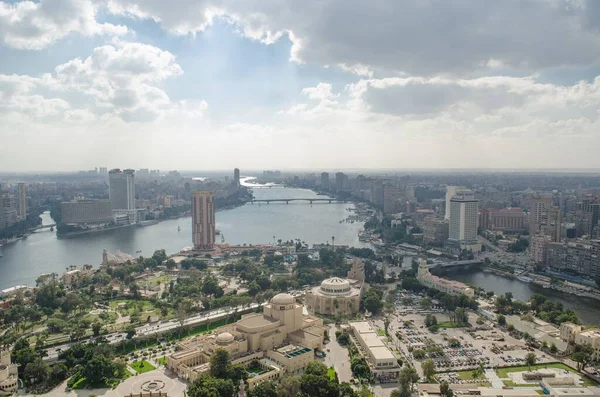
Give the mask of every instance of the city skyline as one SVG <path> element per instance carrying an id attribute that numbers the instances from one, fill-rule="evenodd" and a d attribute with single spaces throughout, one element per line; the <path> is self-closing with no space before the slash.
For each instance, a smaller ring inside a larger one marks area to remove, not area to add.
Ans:
<path id="1" fill-rule="evenodd" d="M 594 1 L 502 2 L 381 2 L 369 8 L 358 1 L 338 3 L 332 1 L 307 9 L 285 1 L 269 5 L 262 2 L 184 2 L 185 6 L 171 7 L 162 2 L 65 0 L 56 8 L 47 0 L 0 2 L 0 56 L 5 61 L 0 67 L 0 137 L 4 150 L 0 162 L 1 171 L 23 171 L 88 169 L 111 158 L 132 161 L 127 166 L 152 164 L 159 169 L 233 168 L 266 169 L 278 164 L 286 169 L 413 168 L 600 168 L 597 155 L 600 96 L 600 32 L 597 28 L 598 5 Z M 203 146 L 219 150 L 206 150 L 199 165 L 196 153 Z"/>

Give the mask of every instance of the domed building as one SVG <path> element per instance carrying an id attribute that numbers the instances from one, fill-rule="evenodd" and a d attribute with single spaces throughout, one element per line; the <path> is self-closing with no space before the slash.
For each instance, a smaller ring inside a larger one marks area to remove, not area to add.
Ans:
<path id="1" fill-rule="evenodd" d="M 303 308 L 291 294 L 279 293 L 263 306 L 263 313 L 250 312 L 235 323 L 220 327 L 212 334 L 196 336 L 177 343 L 176 351 L 167 357 L 167 367 L 183 378 L 191 382 L 210 370 L 210 357 L 221 348 L 229 353 L 232 364 L 238 364 L 245 367 L 261 367 L 262 371 L 251 374 L 247 381 L 250 391 L 260 382 L 275 380 L 286 374 L 300 374 L 305 366 L 315 358 L 315 350 L 323 350 L 324 329 L 322 319 L 312 316 L 303 314 Z"/>
<path id="2" fill-rule="evenodd" d="M 359 309 L 361 289 L 356 283 L 352 283 L 347 279 L 333 277 L 322 281 L 321 285 L 314 288 L 306 294 L 305 301 L 308 310 L 316 313 L 333 315 L 340 314 L 350 314 L 357 313 Z"/>

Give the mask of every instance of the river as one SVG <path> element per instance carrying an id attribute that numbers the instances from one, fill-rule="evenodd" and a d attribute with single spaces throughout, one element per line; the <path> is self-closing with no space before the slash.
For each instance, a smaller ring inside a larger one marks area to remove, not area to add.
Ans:
<path id="1" fill-rule="evenodd" d="M 453 273 L 443 276 L 445 277 L 480 287 L 488 291 L 494 291 L 497 295 L 512 292 L 514 298 L 523 301 L 528 301 L 531 296 L 536 292 L 561 303 L 566 308 L 573 310 L 579 317 L 583 323 L 590 324 L 600 325 L 600 301 L 592 299 L 543 288 L 534 284 L 526 283 L 516 280 L 494 274 L 481 271 L 476 272 L 460 273 Z"/>
<path id="2" fill-rule="evenodd" d="M 26 239 L 1 247 L 4 257 L 0 257 L 0 290 L 20 284 L 33 285 L 40 274 L 55 272 L 62 274 L 69 265 L 91 264 L 97 267 L 101 262 L 103 249 L 113 252 L 119 251 L 136 256 L 140 255 L 149 256 L 157 249 L 164 248 L 168 254 L 173 254 L 192 244 L 191 231 L 191 217 L 187 217 L 159 222 L 151 226 L 125 228 L 98 233 L 58 239 L 55 233 L 47 230 L 34 233 Z M 350 203 L 326 203 L 290 202 L 291 203 L 249 204 L 229 210 L 218 211 L 216 215 L 216 226 L 221 232 L 226 242 L 232 244 L 252 244 L 271 243 L 275 240 L 299 239 L 309 244 L 331 242 L 331 237 L 335 236 L 335 243 L 359 247 L 368 246 L 358 240 L 358 233 L 362 228 L 362 223 L 339 223 L 351 213 L 346 209 L 355 207 Z M 310 190 L 278 187 L 254 189 L 255 199 L 300 198 L 324 198 Z M 44 224 L 54 223 L 46 212 L 42 217 Z M 221 242 L 221 236 L 217 236 L 217 241 Z"/>

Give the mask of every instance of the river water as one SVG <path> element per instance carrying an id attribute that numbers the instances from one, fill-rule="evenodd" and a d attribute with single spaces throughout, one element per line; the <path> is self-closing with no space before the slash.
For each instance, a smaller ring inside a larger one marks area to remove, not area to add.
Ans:
<path id="1" fill-rule="evenodd" d="M 47 230 L 34 233 L 26 239 L 2 247 L 3 257 L 0 257 L 0 290 L 20 284 L 33 285 L 40 274 L 55 272 L 61 274 L 71 265 L 91 264 L 95 266 L 101 263 L 103 249 L 113 252 L 119 251 L 136 256 L 140 255 L 149 256 L 157 249 L 164 248 L 169 255 L 191 245 L 191 217 L 163 221 L 146 227 L 133 227 L 68 238 L 57 239 L 56 234 Z M 362 228 L 362 223 L 339 223 L 351 213 L 346 209 L 355 207 L 349 203 L 330 204 L 326 203 L 290 202 L 292 203 L 249 204 L 229 210 L 217 211 L 216 223 L 226 242 L 232 244 L 252 244 L 271 243 L 275 240 L 299 239 L 309 244 L 331 242 L 331 237 L 335 236 L 335 243 L 359 247 L 369 246 L 358 240 L 358 233 Z M 573 309 L 585 323 L 600 324 L 600 302 L 554 291 L 489 273 L 476 272 L 446 276 L 453 279 L 478 286 L 498 294 L 512 292 L 516 299 L 527 300 L 534 293 L 541 293 L 561 302 L 567 308 Z M 255 199 L 296 198 L 323 198 L 312 191 L 304 189 L 275 187 L 254 189 Z M 41 216 L 44 224 L 54 223 L 47 212 Z M 217 236 L 217 241 L 221 241 L 221 236 Z"/>
<path id="2" fill-rule="evenodd" d="M 55 272 L 61 275 L 69 265 L 91 264 L 95 266 L 101 264 L 103 248 L 113 252 L 119 251 L 136 256 L 140 255 L 149 256 L 157 249 L 164 248 L 169 255 L 192 245 L 191 228 L 191 217 L 163 221 L 155 225 L 125 228 L 93 234 L 57 239 L 56 234 L 47 230 L 34 233 L 26 239 L 2 247 L 3 257 L 0 257 L 0 289 L 22 284 L 33 285 L 40 274 Z M 346 209 L 355 207 L 349 203 L 327 203 L 289 202 L 291 203 L 249 204 L 229 210 L 218 211 L 216 215 L 216 226 L 229 244 L 253 244 L 270 243 L 274 240 L 299 239 L 309 244 L 331 242 L 331 237 L 335 236 L 335 244 L 343 244 L 357 247 L 368 246 L 358 240 L 358 233 L 362 228 L 362 223 L 339 223 L 352 213 Z M 255 199 L 300 198 L 325 198 L 309 190 L 279 187 L 254 189 Z M 46 212 L 42 217 L 44 224 L 54 223 Z M 221 242 L 221 236 L 217 236 L 217 241 Z"/>
<path id="3" fill-rule="evenodd" d="M 523 301 L 528 301 L 533 293 L 538 293 L 548 297 L 554 301 L 558 301 L 566 308 L 573 310 L 579 317 L 583 323 L 600 325 L 600 301 L 592 299 L 543 288 L 534 284 L 527 283 L 490 273 L 478 271 L 477 272 L 459 273 L 454 273 L 443 276 L 451 279 L 478 286 L 488 291 L 493 291 L 498 295 L 504 294 L 508 292 L 512 292 L 514 298 Z"/>

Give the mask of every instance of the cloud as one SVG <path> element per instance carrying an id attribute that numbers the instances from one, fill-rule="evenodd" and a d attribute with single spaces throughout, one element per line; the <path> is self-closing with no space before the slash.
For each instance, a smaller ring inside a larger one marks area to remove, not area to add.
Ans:
<path id="1" fill-rule="evenodd" d="M 85 36 L 102 35 L 120 36 L 125 34 L 129 30 L 124 26 L 119 26 L 108 23 L 100 23 L 96 22 L 97 7 L 89 0 L 43 0 L 39 2 L 23 1 L 12 4 L 0 1 L 0 35 L 5 45 L 18 49 L 31 50 L 39 50 L 45 48 L 72 33 L 78 33 Z"/>
<path id="2" fill-rule="evenodd" d="M 418 75 L 461 74 L 502 66 L 528 70 L 567 66 L 587 66 L 598 63 L 600 51 L 600 28 L 590 14 L 597 15 L 599 8 L 594 0 L 571 2 L 562 0 L 528 1 L 511 0 L 492 2 L 434 0 L 425 2 L 417 0 L 365 2 L 361 0 L 330 0 L 308 4 L 291 0 L 250 0 L 242 2 L 230 0 L 197 1 L 185 0 L 177 2 L 177 7 L 160 0 L 145 1 L 111 0 L 109 10 L 119 14 L 151 19 L 175 34 L 194 34 L 208 27 L 214 17 L 218 16 L 238 25 L 245 36 L 268 44 L 287 36 L 293 43 L 290 56 L 294 61 L 328 65 L 343 65 L 363 74 L 373 69 L 400 71 Z"/>
<path id="3" fill-rule="evenodd" d="M 152 122 L 164 116 L 200 117 L 207 106 L 205 101 L 185 101 L 173 102 L 164 90 L 157 85 L 164 81 L 182 75 L 183 71 L 172 54 L 153 46 L 139 43 L 115 42 L 114 44 L 98 47 L 86 58 L 77 58 L 56 66 L 55 71 L 38 77 L 23 75 L 0 75 L 0 111 L 8 112 L 25 113 L 33 118 L 50 115 L 63 117 L 65 121 L 90 121 L 93 117 L 100 118 L 118 117 L 127 122 Z"/>

